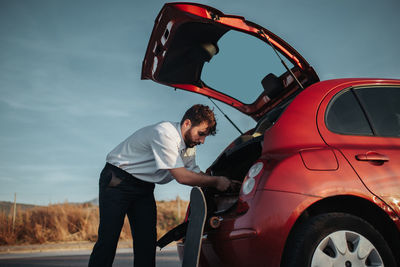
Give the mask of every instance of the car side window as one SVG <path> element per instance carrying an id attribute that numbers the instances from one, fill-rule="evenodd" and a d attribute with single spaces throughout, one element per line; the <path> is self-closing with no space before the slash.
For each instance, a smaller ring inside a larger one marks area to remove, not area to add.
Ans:
<path id="1" fill-rule="evenodd" d="M 365 110 L 374 130 L 376 135 L 388 137 L 400 137 L 400 88 L 396 87 L 372 87 L 368 88 L 361 88 L 353 89 Z"/>
<path id="2" fill-rule="evenodd" d="M 372 130 L 354 94 L 351 90 L 347 90 L 336 95 L 334 97 L 329 104 L 327 110 L 325 120 L 328 129 L 333 132 L 342 134 L 355 135 L 363 135 L 372 136 L 373 134 Z"/>

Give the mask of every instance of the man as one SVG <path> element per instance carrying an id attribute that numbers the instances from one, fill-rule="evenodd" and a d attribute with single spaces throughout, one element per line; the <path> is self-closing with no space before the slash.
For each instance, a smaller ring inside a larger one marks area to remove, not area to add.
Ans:
<path id="1" fill-rule="evenodd" d="M 213 111 L 208 106 L 200 105 L 195 105 L 186 111 L 180 123 L 164 122 L 145 127 L 137 131 L 116 147 L 107 155 L 106 164 L 100 175 L 99 188 L 99 199 L 100 221 L 98 233 L 98 239 L 93 249 L 88 266 L 112 266 L 121 229 L 123 225 L 126 213 L 129 219 L 134 245 L 134 267 L 148 267 L 155 266 L 156 230 L 156 207 L 153 192 L 155 183 L 162 184 L 167 183 L 174 179 L 184 185 L 213 187 L 224 192 L 230 185 L 230 180 L 222 176 L 209 176 L 201 172 L 195 162 L 195 145 L 203 144 L 207 135 L 216 135 L 216 123 Z"/>

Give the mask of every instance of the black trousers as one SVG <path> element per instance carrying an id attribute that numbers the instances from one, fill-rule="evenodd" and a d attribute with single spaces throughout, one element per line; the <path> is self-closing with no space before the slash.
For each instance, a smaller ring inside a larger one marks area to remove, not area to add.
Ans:
<path id="1" fill-rule="evenodd" d="M 107 163 L 101 173 L 99 183 L 99 200 L 100 222 L 98 232 L 98 239 L 93 249 L 89 262 L 89 267 L 108 266 L 112 266 L 116 251 L 118 241 L 124 221 L 125 215 L 128 215 L 130 225 L 132 234 L 134 251 L 134 267 L 151 267 L 155 266 L 156 233 L 156 206 L 153 192 L 155 184 L 142 181 L 119 168 Z"/>

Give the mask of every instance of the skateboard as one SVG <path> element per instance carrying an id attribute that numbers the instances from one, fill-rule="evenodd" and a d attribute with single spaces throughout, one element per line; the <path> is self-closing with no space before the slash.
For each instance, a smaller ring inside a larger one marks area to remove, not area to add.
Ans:
<path id="1" fill-rule="evenodd" d="M 190 198 L 190 213 L 189 215 L 185 241 L 183 256 L 182 267 L 198 267 L 203 231 L 207 213 L 207 206 L 203 191 L 198 187 L 194 187 L 191 191 Z"/>

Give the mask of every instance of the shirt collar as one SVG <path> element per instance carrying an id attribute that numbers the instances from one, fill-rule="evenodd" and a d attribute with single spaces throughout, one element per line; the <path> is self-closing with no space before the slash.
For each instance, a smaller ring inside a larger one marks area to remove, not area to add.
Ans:
<path id="1" fill-rule="evenodd" d="M 179 145 L 179 152 L 180 152 L 186 149 L 186 144 L 185 144 L 181 130 L 181 126 L 179 122 L 177 122 L 173 123 L 173 124 L 177 130 L 179 134 L 181 139 Z"/>

